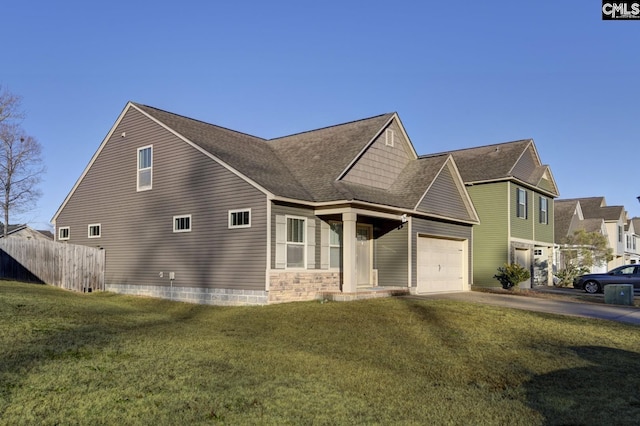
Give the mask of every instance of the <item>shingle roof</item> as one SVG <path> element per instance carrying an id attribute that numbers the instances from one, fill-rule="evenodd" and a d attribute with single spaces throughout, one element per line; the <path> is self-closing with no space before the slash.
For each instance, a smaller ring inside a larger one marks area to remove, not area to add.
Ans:
<path id="1" fill-rule="evenodd" d="M 336 181 L 340 175 L 366 146 L 382 129 L 385 124 L 393 117 L 394 113 L 390 113 L 365 119 L 297 134 L 270 140 L 269 144 L 298 181 L 313 197 L 313 201 L 326 201 L 344 198 L 348 198 L 344 185 L 336 185 Z"/>
<path id="2" fill-rule="evenodd" d="M 594 232 L 601 233 L 602 227 L 603 219 L 599 218 L 593 218 L 591 219 L 585 219 L 578 222 L 575 228 L 572 233 L 578 230 L 583 230 L 587 232 Z"/>
<path id="3" fill-rule="evenodd" d="M 606 221 L 616 221 L 623 215 L 625 210 L 623 206 L 606 206 L 605 197 L 588 197 L 586 198 L 578 198 L 562 200 L 563 201 L 579 201 L 581 206 L 584 218 L 588 219 L 592 218 L 603 219 Z"/>
<path id="4" fill-rule="evenodd" d="M 133 104 L 143 111 L 210 153 L 268 190 L 279 195 L 305 200 L 311 200 L 312 196 L 300 185 L 270 145 L 264 139 L 220 127 L 144 105 Z"/>
<path id="5" fill-rule="evenodd" d="M 570 230 L 572 221 L 578 202 L 577 200 L 555 200 L 554 205 L 554 226 L 555 240 L 558 242 L 570 235 Z"/>
<path id="6" fill-rule="evenodd" d="M 433 158 L 423 158 L 413 161 L 408 164 L 394 183 L 388 190 L 380 189 L 363 185 L 342 181 L 336 182 L 335 186 L 346 195 L 348 199 L 395 206 L 408 209 L 414 209 L 424 194 L 429 184 L 433 181 L 449 156 L 442 156 Z"/>
<path id="7" fill-rule="evenodd" d="M 399 181 L 407 187 L 396 184 L 394 190 L 388 191 L 350 183 L 338 181 L 338 177 L 395 115 L 391 113 L 269 140 L 245 134 L 144 105 L 133 104 L 137 107 L 276 195 L 307 201 L 357 200 L 407 208 L 414 207 L 430 181 L 423 180 L 436 172 L 424 170 L 439 161 L 416 161 L 402 173 Z M 420 179 L 421 185 L 416 185 L 413 179 Z"/>
<path id="8" fill-rule="evenodd" d="M 606 205 L 603 197 L 589 197 L 585 198 L 581 198 L 567 199 L 561 201 L 579 201 L 581 205 L 582 211 L 585 218 L 590 217 L 597 217 L 600 213 L 600 209 Z"/>
<path id="9" fill-rule="evenodd" d="M 474 182 L 495 180 L 512 177 L 511 172 L 515 164 L 532 141 L 529 139 L 521 140 L 464 149 L 449 151 L 442 153 L 429 155 L 451 154 L 453 156 L 462 178 L 464 182 Z"/>

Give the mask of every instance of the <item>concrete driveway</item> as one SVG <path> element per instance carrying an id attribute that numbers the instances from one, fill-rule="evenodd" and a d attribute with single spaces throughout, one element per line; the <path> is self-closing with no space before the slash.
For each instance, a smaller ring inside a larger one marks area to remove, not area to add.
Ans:
<path id="1" fill-rule="evenodd" d="M 493 305 L 525 310 L 556 314 L 609 320 L 640 325 L 640 308 L 615 305 L 583 302 L 572 300 L 553 299 L 505 294 L 488 293 L 476 291 L 406 296 L 411 298 L 452 300 Z M 573 289 L 557 289 L 557 292 L 566 291 L 573 291 Z M 543 291 L 556 292 L 552 288 Z M 639 296 L 636 291 L 635 297 Z"/>

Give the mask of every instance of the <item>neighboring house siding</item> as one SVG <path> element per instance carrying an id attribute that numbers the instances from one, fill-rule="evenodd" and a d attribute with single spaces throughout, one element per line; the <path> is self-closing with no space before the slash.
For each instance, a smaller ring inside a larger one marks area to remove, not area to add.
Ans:
<path id="1" fill-rule="evenodd" d="M 521 179 L 526 180 L 529 178 L 536 169 L 538 164 L 532 147 L 528 147 L 530 148 L 525 152 L 514 167 L 512 173 L 512 175 Z"/>
<path id="2" fill-rule="evenodd" d="M 493 277 L 497 271 L 498 267 L 509 261 L 509 237 L 508 233 L 509 209 L 509 203 L 515 203 L 513 196 L 509 197 L 511 185 L 506 182 L 469 186 L 467 189 L 479 216 L 480 224 L 474 225 L 473 236 L 473 281 L 474 285 L 493 286 L 500 284 Z"/>
<path id="3" fill-rule="evenodd" d="M 540 223 L 539 217 L 540 211 L 539 213 L 540 194 L 534 194 L 535 198 L 535 219 L 534 223 L 535 241 L 553 244 L 554 242 L 554 200 L 551 198 L 543 196 L 547 199 L 547 211 L 548 219 L 546 224 Z"/>
<path id="4" fill-rule="evenodd" d="M 511 224 L 511 237 L 520 239 L 533 240 L 533 228 L 537 215 L 534 206 L 536 203 L 537 194 L 528 188 L 524 188 L 515 184 L 510 184 L 511 190 L 511 212 L 510 216 Z M 527 210 L 526 218 L 517 217 L 517 198 L 519 189 L 524 189 L 526 192 L 527 202 L 526 206 Z M 481 216 L 481 223 L 483 219 Z"/>
<path id="5" fill-rule="evenodd" d="M 553 184 L 550 180 L 543 178 L 543 180 L 542 178 L 538 184 L 538 187 L 546 191 L 555 192 L 555 188 Z"/>
<path id="6" fill-rule="evenodd" d="M 371 186 L 376 188 L 387 189 L 391 186 L 407 164 L 413 157 L 408 142 L 394 120 L 387 128 L 393 131 L 394 139 L 393 146 L 387 146 L 387 138 L 386 129 L 379 135 L 357 162 L 348 172 L 343 179 L 344 181 Z"/>
<path id="7" fill-rule="evenodd" d="M 375 239 L 374 244 L 374 268 L 378 270 L 378 286 L 402 286 L 406 287 L 408 284 L 409 271 L 408 234 L 409 226 L 404 226 L 400 229 L 395 228 L 381 235 L 374 235 Z"/>
<path id="8" fill-rule="evenodd" d="M 412 234 L 411 241 L 412 271 L 411 286 L 416 288 L 417 282 L 417 261 L 416 257 L 417 249 L 417 238 L 418 234 L 427 236 L 431 236 L 447 238 L 455 238 L 463 240 L 468 240 L 469 246 L 467 251 L 468 255 L 468 270 L 471 271 L 472 259 L 472 252 L 471 248 L 472 242 L 472 235 L 475 239 L 475 232 L 470 225 L 463 225 L 418 218 L 413 217 L 411 228 Z M 471 280 L 471 273 L 469 277 Z"/>
<path id="9" fill-rule="evenodd" d="M 57 218 L 56 227 L 70 226 L 70 243 L 103 247 L 106 251 L 106 284 L 169 286 L 169 272 L 175 272 L 174 286 L 258 290 L 265 290 L 266 250 L 266 195 L 132 108 L 122 120 Z M 151 190 L 136 192 L 137 148 L 153 145 L 153 182 Z M 228 210 L 251 208 L 251 228 L 228 229 Z M 173 218 L 177 215 L 191 215 L 191 232 L 173 233 Z M 88 239 L 87 225 L 101 224 L 101 237 Z"/>
<path id="10" fill-rule="evenodd" d="M 469 213 L 464 203 L 459 190 L 455 183 L 450 167 L 445 167 L 436 179 L 419 205 L 417 210 L 445 217 L 459 218 L 465 220 L 473 220 L 469 217 Z"/>

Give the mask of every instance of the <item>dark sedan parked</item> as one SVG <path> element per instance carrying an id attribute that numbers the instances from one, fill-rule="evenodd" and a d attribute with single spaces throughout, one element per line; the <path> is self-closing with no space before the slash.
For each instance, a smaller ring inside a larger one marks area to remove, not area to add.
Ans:
<path id="1" fill-rule="evenodd" d="M 584 289 L 585 292 L 593 294 L 603 291 L 605 285 L 612 284 L 631 284 L 634 286 L 634 290 L 640 289 L 640 265 L 624 265 L 605 273 L 588 274 L 580 276 L 574 279 L 573 286 L 578 289 Z"/>

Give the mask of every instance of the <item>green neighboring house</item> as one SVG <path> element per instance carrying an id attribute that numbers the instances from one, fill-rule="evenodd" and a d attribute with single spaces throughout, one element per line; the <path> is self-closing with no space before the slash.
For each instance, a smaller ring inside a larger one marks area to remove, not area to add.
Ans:
<path id="1" fill-rule="evenodd" d="M 554 238 L 554 198 L 560 196 L 549 166 L 542 164 L 533 140 L 522 140 L 447 152 L 432 155 L 449 155 L 453 157 L 480 219 L 480 224 L 473 226 L 473 284 L 479 286 L 499 286 L 498 281 L 493 277 L 502 264 L 516 262 L 530 270 L 532 279 L 519 285 L 526 289 L 534 285 L 551 285 Z"/>

